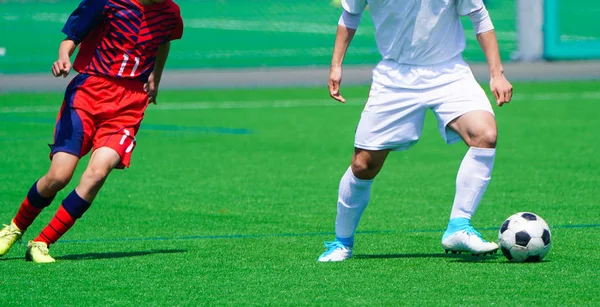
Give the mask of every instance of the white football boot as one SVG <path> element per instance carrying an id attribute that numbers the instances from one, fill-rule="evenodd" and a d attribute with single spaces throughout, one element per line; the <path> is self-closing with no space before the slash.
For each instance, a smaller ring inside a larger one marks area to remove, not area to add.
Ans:
<path id="1" fill-rule="evenodd" d="M 318 262 L 335 262 L 342 261 L 348 259 L 352 257 L 352 247 L 346 246 L 338 240 L 333 241 L 325 242 L 326 251 L 318 258 Z"/>
<path id="2" fill-rule="evenodd" d="M 10 225 L 4 225 L 5 227 L 0 230 L 0 257 L 8 253 L 8 252 L 15 242 L 21 239 L 23 232 L 17 227 L 15 223 L 11 221 Z"/>
<path id="3" fill-rule="evenodd" d="M 465 252 L 470 253 L 475 256 L 479 255 L 483 255 L 496 253 L 499 247 L 495 242 L 488 242 L 482 238 L 481 234 L 468 225 L 468 229 L 460 230 L 448 235 L 445 234 L 442 240 L 442 244 L 446 252 L 459 253 Z"/>

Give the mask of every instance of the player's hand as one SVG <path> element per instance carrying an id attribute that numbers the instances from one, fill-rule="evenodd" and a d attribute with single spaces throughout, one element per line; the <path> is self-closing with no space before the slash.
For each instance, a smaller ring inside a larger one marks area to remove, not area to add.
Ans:
<path id="1" fill-rule="evenodd" d="M 154 73 L 151 73 L 148 79 L 147 83 L 144 84 L 144 89 L 145 91 L 148 95 L 148 102 L 151 103 L 155 104 L 157 103 L 156 98 L 157 100 L 158 91 L 158 87 L 156 83 L 155 82 Z"/>
<path id="2" fill-rule="evenodd" d="M 331 67 L 330 72 L 330 74 L 328 84 L 330 95 L 332 98 L 340 102 L 345 103 L 345 99 L 340 93 L 340 88 L 342 76 L 342 68 L 340 67 Z"/>
<path id="3" fill-rule="evenodd" d="M 511 101 L 512 97 L 513 89 L 512 85 L 511 85 L 502 73 L 498 76 L 492 76 L 490 80 L 490 88 L 496 99 L 497 105 L 500 106 Z"/>
<path id="4" fill-rule="evenodd" d="M 55 77 L 59 77 L 62 76 L 66 78 L 70 72 L 70 71 L 72 67 L 70 60 L 68 57 L 59 57 L 59 59 L 53 63 L 52 70 L 52 72 Z"/>

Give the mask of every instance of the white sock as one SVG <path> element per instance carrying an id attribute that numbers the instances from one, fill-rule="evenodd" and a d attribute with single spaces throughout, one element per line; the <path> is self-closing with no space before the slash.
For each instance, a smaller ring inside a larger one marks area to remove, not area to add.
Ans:
<path id="1" fill-rule="evenodd" d="M 450 219 L 457 218 L 464 218 L 471 219 L 479 204 L 490 180 L 493 167 L 496 149 L 471 147 L 467 152 L 461 164 L 457 175 L 456 184 L 456 193 L 450 217 Z"/>
<path id="2" fill-rule="evenodd" d="M 352 246 L 354 242 L 354 234 L 361 216 L 369 201 L 371 188 L 373 180 L 363 180 L 356 178 L 349 167 L 341 180 L 339 188 L 339 192 L 337 208 L 336 227 L 336 238 L 345 245 Z"/>

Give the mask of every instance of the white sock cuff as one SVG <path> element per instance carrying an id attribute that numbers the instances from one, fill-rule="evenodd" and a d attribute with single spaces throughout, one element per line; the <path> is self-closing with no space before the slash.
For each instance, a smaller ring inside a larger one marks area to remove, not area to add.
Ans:
<path id="1" fill-rule="evenodd" d="M 353 183 L 355 185 L 360 187 L 367 186 L 371 185 L 373 183 L 373 179 L 368 180 L 362 179 L 357 178 L 353 173 L 351 167 L 349 167 L 346 172 L 352 184 Z"/>
<path id="2" fill-rule="evenodd" d="M 480 157 L 494 157 L 496 153 L 496 149 L 494 148 L 486 148 L 470 147 L 468 154 L 472 156 L 473 158 Z"/>

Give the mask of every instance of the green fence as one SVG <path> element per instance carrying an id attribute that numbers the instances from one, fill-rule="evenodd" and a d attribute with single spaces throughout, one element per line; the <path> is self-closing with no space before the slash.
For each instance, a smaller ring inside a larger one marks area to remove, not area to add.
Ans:
<path id="1" fill-rule="evenodd" d="M 547 59 L 585 59 L 600 58 L 600 23 L 599 19 L 600 9 L 600 1 L 596 0 L 580 0 L 575 2 L 564 0 L 544 0 L 544 57 Z"/>
<path id="2" fill-rule="evenodd" d="M 277 0 L 181 0 L 177 2 L 181 7 L 185 25 L 184 38 L 173 45 L 169 64 L 169 68 L 192 69 L 322 66 L 329 63 L 336 25 L 341 11 L 327 0 L 307 0 L 301 1 Z M 60 31 L 64 22 L 79 1 L 53 0 L 38 1 L 24 0 L 0 0 L 0 74 L 48 72 L 55 58 L 58 45 L 63 36 Z M 515 14 L 515 0 L 490 0 L 488 8 L 496 26 L 503 59 L 508 59 L 516 47 Z M 346 64 L 375 64 L 380 58 L 374 42 L 373 25 L 367 12 L 347 57 Z M 483 62 L 484 58 L 478 47 L 469 20 L 465 19 L 464 24 L 467 29 L 468 46 L 464 56 L 470 60 Z"/>

